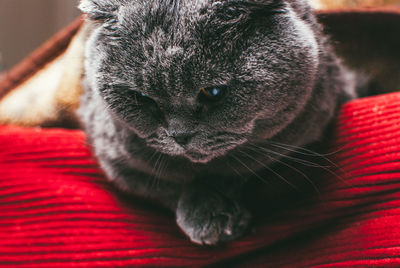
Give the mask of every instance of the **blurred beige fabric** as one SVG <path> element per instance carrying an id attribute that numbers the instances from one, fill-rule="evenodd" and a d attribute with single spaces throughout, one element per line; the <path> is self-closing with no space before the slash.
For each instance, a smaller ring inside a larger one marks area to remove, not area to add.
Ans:
<path id="1" fill-rule="evenodd" d="M 350 7 L 371 7 L 388 5 L 399 4 L 400 6 L 400 0 L 309 0 L 309 1 L 314 8 L 319 9 L 333 8 Z"/>

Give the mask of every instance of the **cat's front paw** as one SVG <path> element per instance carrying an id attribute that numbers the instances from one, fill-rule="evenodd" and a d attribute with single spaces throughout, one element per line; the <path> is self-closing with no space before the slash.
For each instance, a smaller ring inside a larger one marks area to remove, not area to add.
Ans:
<path id="1" fill-rule="evenodd" d="M 184 194 L 180 200 L 176 211 L 177 223 L 186 235 L 188 235 L 192 242 L 204 245 L 214 245 L 233 240 L 243 235 L 246 231 L 251 217 L 249 212 L 241 205 L 238 202 L 222 196 L 216 193 L 203 193 L 192 193 Z"/>

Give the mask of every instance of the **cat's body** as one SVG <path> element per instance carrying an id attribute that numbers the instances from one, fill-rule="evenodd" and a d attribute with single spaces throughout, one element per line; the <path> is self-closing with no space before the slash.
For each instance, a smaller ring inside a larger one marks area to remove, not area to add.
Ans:
<path id="1" fill-rule="evenodd" d="M 86 50 L 86 67 L 85 90 L 79 114 L 100 163 L 109 178 L 124 191 L 158 200 L 175 211 L 178 224 L 193 242 L 204 244 L 213 244 L 234 239 L 243 234 L 249 223 L 250 215 L 241 203 L 240 196 L 243 182 L 265 170 L 276 156 L 269 158 L 254 152 L 254 146 L 265 147 L 271 142 L 302 146 L 317 140 L 334 116 L 340 104 L 355 97 L 355 77 L 342 66 L 334 53 L 309 7 L 305 1 L 261 0 L 231 0 L 223 1 L 201 0 L 152 0 L 146 1 L 124 0 L 82 0 L 81 9 L 88 14 L 93 26 Z M 275 153 L 288 153 L 279 150 Z"/>

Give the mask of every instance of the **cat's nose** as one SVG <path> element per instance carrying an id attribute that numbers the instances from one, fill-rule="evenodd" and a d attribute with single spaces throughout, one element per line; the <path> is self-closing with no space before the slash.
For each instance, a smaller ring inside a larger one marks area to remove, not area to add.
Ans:
<path id="1" fill-rule="evenodd" d="M 177 143 L 182 146 L 187 145 L 192 138 L 195 134 L 196 133 L 173 133 L 172 136 Z"/>

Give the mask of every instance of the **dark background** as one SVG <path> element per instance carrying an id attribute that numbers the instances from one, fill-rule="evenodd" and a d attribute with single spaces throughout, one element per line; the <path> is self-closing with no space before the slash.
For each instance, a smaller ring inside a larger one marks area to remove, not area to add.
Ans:
<path id="1" fill-rule="evenodd" d="M 29 54 L 33 50 L 79 15 L 79 12 L 76 7 L 78 2 L 77 0 L 0 0 L 0 72 L 9 69 Z"/>

